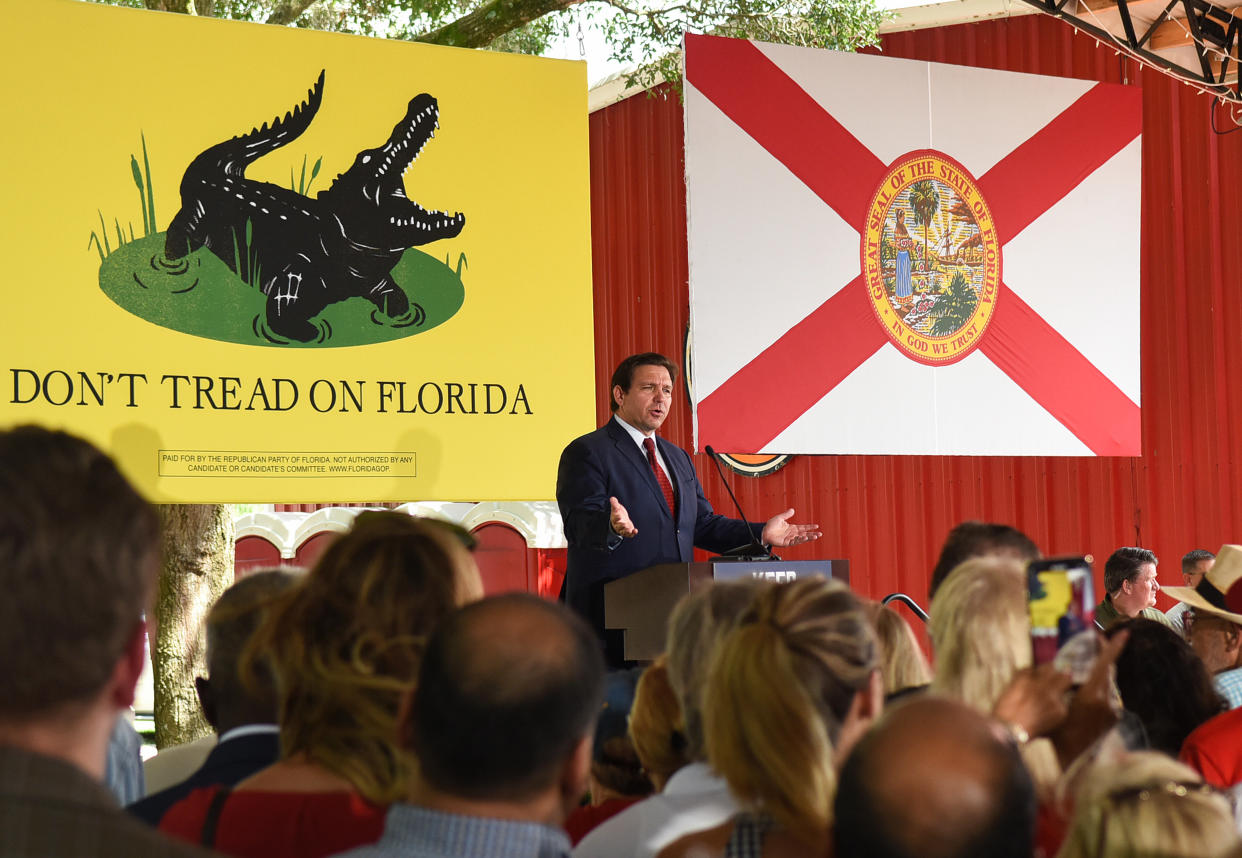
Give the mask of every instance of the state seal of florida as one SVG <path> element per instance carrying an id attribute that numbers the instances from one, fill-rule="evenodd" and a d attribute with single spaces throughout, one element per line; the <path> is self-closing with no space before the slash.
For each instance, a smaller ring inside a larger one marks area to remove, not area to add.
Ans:
<path id="1" fill-rule="evenodd" d="M 979 345 L 994 312 L 1001 280 L 1001 252 L 991 212 L 973 176 L 953 158 L 933 150 L 918 150 L 899 157 L 890 167 L 871 198 L 862 231 L 862 270 L 868 295 L 877 318 L 897 347 L 912 360 L 931 365 L 947 365 L 963 359 Z"/>

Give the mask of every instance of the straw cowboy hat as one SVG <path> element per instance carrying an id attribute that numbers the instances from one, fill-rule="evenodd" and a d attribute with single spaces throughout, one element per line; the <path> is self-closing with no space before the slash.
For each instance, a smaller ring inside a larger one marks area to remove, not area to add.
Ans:
<path id="1" fill-rule="evenodd" d="M 1195 588 L 1183 587 L 1167 587 L 1161 589 L 1171 597 L 1185 603 L 1197 611 L 1203 611 L 1242 626 L 1242 545 L 1223 545 L 1212 567 Z"/>

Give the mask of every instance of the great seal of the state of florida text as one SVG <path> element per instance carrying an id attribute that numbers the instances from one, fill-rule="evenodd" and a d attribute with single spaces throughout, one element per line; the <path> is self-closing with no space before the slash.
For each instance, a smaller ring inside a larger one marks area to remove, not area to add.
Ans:
<path id="1" fill-rule="evenodd" d="M 991 212 L 972 174 L 956 160 L 932 149 L 909 152 L 892 163 L 870 199 L 862 232 L 862 271 L 868 295 L 878 320 L 897 347 L 911 359 L 930 365 L 947 365 L 963 359 L 979 345 L 994 312 L 1001 282 L 1001 250 Z"/>

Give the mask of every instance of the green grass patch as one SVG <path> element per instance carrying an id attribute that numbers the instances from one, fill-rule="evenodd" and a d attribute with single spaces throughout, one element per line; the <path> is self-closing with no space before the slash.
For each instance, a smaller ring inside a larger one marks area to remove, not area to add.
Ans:
<path id="1" fill-rule="evenodd" d="M 211 252 L 203 248 L 176 262 L 175 269 L 162 266 L 165 237 L 162 232 L 114 247 L 101 262 L 99 280 L 101 289 L 115 303 L 132 314 L 161 327 L 209 339 L 240 344 L 290 348 L 353 347 L 400 339 L 428 331 L 453 317 L 464 303 L 464 287 L 460 274 L 465 262 L 462 254 L 455 268 L 416 249 L 408 249 L 391 273 L 410 300 L 422 307 L 427 317 L 421 324 L 395 328 L 364 298 L 356 297 L 331 305 L 315 318 L 329 334 L 322 342 L 272 343 L 261 331 L 266 315 L 266 296 L 242 280 Z"/>

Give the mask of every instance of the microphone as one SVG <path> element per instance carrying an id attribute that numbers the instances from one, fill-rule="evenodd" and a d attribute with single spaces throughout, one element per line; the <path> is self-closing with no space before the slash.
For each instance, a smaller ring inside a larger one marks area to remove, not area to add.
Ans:
<path id="1" fill-rule="evenodd" d="M 720 480 L 724 485 L 740 517 L 752 537 L 752 543 L 721 553 L 720 557 L 738 560 L 777 560 L 781 559 L 764 546 L 754 528 L 745 515 L 724 473 L 718 455 L 711 445 L 705 445 L 704 449 L 715 464 Z"/>

